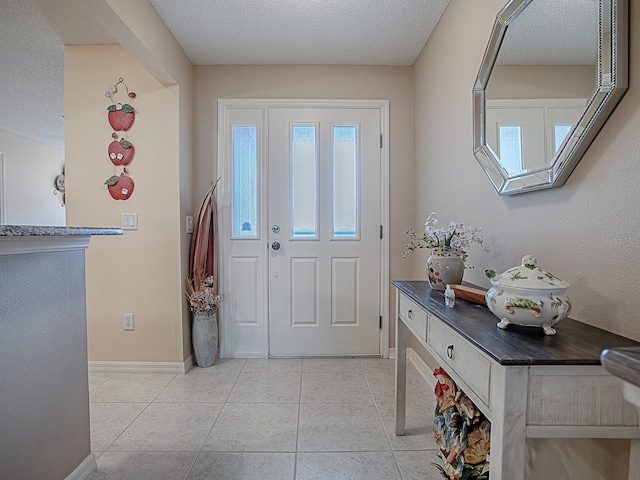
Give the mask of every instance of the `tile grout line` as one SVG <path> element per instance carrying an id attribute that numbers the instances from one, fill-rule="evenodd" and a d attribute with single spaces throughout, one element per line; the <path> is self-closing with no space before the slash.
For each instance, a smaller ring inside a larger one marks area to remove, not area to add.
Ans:
<path id="1" fill-rule="evenodd" d="M 102 403 L 114 403 L 118 404 L 127 403 L 146 403 L 145 407 L 138 413 L 116 437 L 112 440 L 104 451 L 103 451 L 101 456 L 108 452 L 113 453 L 109 450 L 112 446 L 124 433 L 146 410 L 154 399 L 148 402 L 128 402 L 124 401 L 116 402 L 88 402 L 93 404 Z M 94 391 L 96 390 L 118 375 L 116 372 L 111 377 L 98 387 Z M 174 378 L 167 383 L 154 398 L 155 399 L 159 393 L 165 389 L 176 377 L 178 375 L 174 375 Z"/>
<path id="2" fill-rule="evenodd" d="M 378 403 L 375 399 L 368 379 L 364 372 L 364 369 L 360 363 L 360 365 L 365 381 L 370 394 L 380 422 L 382 430 L 389 446 L 389 450 L 394 460 L 394 464 L 400 480 L 405 480 L 405 476 L 400 468 L 397 457 L 390 438 L 388 433 L 385 427 L 383 418 L 379 408 Z"/>
<path id="3" fill-rule="evenodd" d="M 246 365 L 247 359 L 244 359 L 243 365 L 238 372 L 232 386 L 229 390 L 229 392 L 222 403 L 218 412 L 214 419 L 211 427 L 207 433 L 200 447 L 199 451 L 197 451 L 194 459 L 191 465 L 187 471 L 184 480 L 187 480 L 193 469 L 198 459 L 203 452 L 203 449 L 216 424 L 217 420 L 221 414 L 233 389 L 240 375 L 244 369 Z M 182 403 L 198 403 L 196 402 L 179 402 Z M 213 403 L 219 403 L 217 402 L 210 402 Z"/>
<path id="4" fill-rule="evenodd" d="M 236 384 L 238 379 L 245 368 L 247 359 L 245 359 L 241 369 L 239 370 L 233 383 L 221 405 L 220 409 L 213 422 L 211 427 L 208 432 L 200 448 L 198 455 L 203 452 L 203 449 L 205 445 L 207 440 L 211 434 L 219 417 L 226 404 L 231 393 Z"/>
<path id="5" fill-rule="evenodd" d="M 302 388 L 304 365 L 304 359 L 302 359 L 300 367 L 300 384 L 299 389 L 298 408 L 298 412 L 296 426 L 294 460 L 293 476 L 293 480 L 296 480 L 297 476 L 298 462 L 298 446 L 300 421 L 302 401 Z"/>

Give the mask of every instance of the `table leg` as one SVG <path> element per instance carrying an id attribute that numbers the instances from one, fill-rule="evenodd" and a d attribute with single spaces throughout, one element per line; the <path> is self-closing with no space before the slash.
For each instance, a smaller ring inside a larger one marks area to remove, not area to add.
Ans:
<path id="1" fill-rule="evenodd" d="M 630 439 L 630 450 L 629 471 L 628 480 L 636 480 L 640 479 L 640 440 L 636 439 Z"/>
<path id="2" fill-rule="evenodd" d="M 492 480 L 524 480 L 526 440 L 526 408 L 528 385 L 528 367 L 511 367 L 492 370 L 491 375 L 492 414 L 490 419 L 491 423 L 491 441 L 490 474 Z"/>
<path id="3" fill-rule="evenodd" d="M 396 421 L 396 435 L 404 435 L 405 431 L 406 392 L 406 365 L 407 357 L 406 353 L 407 343 L 407 326 L 398 318 L 396 313 L 396 343 L 395 376 L 396 409 L 395 413 Z M 396 307 L 396 312 L 399 310 Z"/>

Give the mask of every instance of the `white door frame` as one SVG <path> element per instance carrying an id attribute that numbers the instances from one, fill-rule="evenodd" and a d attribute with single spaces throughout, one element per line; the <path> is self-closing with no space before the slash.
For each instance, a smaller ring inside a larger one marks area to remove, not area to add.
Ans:
<path id="1" fill-rule="evenodd" d="M 380 297 L 380 310 L 382 318 L 382 327 L 380 337 L 380 353 L 385 358 L 389 358 L 389 329 L 390 325 L 389 310 L 390 271 L 389 264 L 389 175 L 389 100 L 311 100 L 307 99 L 295 100 L 259 99 L 218 99 L 218 154 L 217 167 L 218 175 L 222 177 L 219 187 L 220 208 L 221 212 L 220 221 L 226 223 L 220 227 L 221 275 L 227 269 L 223 267 L 229 230 L 228 215 L 229 181 L 228 161 L 229 115 L 231 110 L 242 109 L 262 110 L 265 128 L 261 135 L 268 139 L 268 112 L 270 108 L 307 109 L 350 109 L 363 108 L 380 110 L 382 139 L 381 144 L 381 222 L 383 233 L 380 261 L 381 274 Z M 260 203 L 259 210 L 261 231 L 259 233 L 261 238 L 267 238 L 268 233 L 267 214 L 268 185 L 266 179 L 260 185 Z M 268 340 L 268 303 L 266 298 L 258 307 L 260 317 L 264 319 L 263 338 L 263 357 L 267 356 L 269 351 Z M 220 327 L 222 340 L 220 354 L 223 358 L 236 355 L 225 348 L 227 344 L 224 311 L 223 306 Z M 260 280 L 265 287 L 268 285 L 268 254 L 266 249 L 262 259 L 262 276 Z M 265 140 L 260 147 L 265 169 L 260 172 L 268 171 L 268 159 Z M 226 280 L 220 277 L 221 283 Z"/>

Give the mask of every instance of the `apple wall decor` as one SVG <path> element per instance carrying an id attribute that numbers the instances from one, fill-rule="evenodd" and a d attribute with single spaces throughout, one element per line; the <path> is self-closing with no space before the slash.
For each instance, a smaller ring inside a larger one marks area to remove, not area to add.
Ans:
<path id="1" fill-rule="evenodd" d="M 111 143 L 107 146 L 108 156 L 114 167 L 114 174 L 104 182 L 112 198 L 116 200 L 128 200 L 134 191 L 134 180 L 130 177 L 126 167 L 132 161 L 135 154 L 135 147 L 126 137 L 135 120 L 135 108 L 130 104 L 136 97 L 135 92 L 129 90 L 122 77 L 111 87 L 105 92 L 105 96 L 113 102 L 107 107 L 109 124 L 113 130 Z M 125 103 L 115 102 L 114 97 L 120 85 L 125 88 L 126 96 Z M 118 174 L 117 167 L 122 167 L 122 171 Z"/>

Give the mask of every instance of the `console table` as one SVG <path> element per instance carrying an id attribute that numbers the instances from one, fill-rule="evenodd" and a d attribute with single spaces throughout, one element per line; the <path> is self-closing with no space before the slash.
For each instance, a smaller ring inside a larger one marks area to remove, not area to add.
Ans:
<path id="1" fill-rule="evenodd" d="M 640 347 L 640 343 L 568 318 L 558 324 L 556 336 L 546 336 L 540 328 L 511 326 L 506 331 L 495 327 L 499 320 L 484 306 L 456 299 L 454 308 L 445 307 L 443 292 L 432 290 L 427 281 L 393 281 L 396 291 L 396 435 L 405 435 L 407 329 L 411 332 L 491 422 L 491 448 L 490 471 L 492 480 L 524 480 L 526 438 L 631 438 L 631 455 L 635 456 L 640 446 L 637 410 L 623 400 L 623 382 L 606 371 L 600 363 L 601 351 L 611 347 Z"/>

